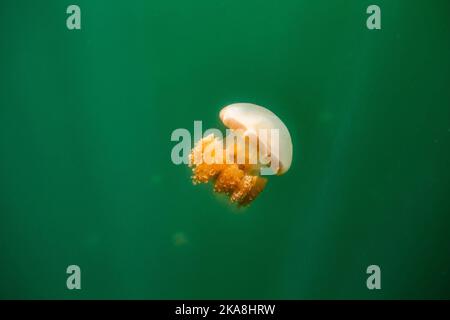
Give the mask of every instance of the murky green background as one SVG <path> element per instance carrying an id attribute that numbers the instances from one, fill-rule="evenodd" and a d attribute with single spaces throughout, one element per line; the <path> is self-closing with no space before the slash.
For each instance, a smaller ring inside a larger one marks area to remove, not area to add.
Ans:
<path id="1" fill-rule="evenodd" d="M 190 1 L 136 0 L 124 1 L 76 0 L 82 11 L 82 31 L 68 31 L 65 25 L 67 1 L 0 1 L 0 298 L 133 298 L 146 299 L 175 298 L 252 298 L 256 299 L 363 298 L 450 298 L 450 40 L 449 1 L 399 0 L 395 1 L 255 0 Z M 204 120 L 204 127 L 222 127 L 217 117 L 221 106 L 243 100 L 269 107 L 284 120 L 291 132 L 294 144 L 294 162 L 287 175 L 271 178 L 264 193 L 242 213 L 212 194 L 210 186 L 191 186 L 188 168 L 171 164 L 171 131 L 181 127 L 193 130 L 193 120 Z M 367 5 L 377 3 L 382 9 L 382 31 L 370 31 L 365 27 Z M 66 267 L 72 263 L 82 267 L 82 291 L 66 290 Z M 369 291 L 366 287 L 366 268 L 373 263 L 382 267 L 382 291 Z"/>

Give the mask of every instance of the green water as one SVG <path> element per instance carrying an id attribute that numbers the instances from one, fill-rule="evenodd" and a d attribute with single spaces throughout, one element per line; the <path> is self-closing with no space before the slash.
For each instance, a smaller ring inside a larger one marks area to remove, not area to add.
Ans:
<path id="1" fill-rule="evenodd" d="M 450 169 L 450 5 L 449 1 L 376 0 L 382 11 L 382 31 L 367 30 L 365 9 L 374 1 L 358 0 L 336 1 L 314 0 L 131 1 L 77 0 L 82 12 L 82 31 L 68 31 L 65 24 L 67 1 L 3 0 L 0 5 L 0 298 L 124 298 L 128 299 L 197 298 L 309 299 L 314 298 L 450 298 Z M 193 120 L 203 120 L 205 126 L 222 128 L 217 114 L 224 105 L 244 100 L 268 107 L 282 118 L 292 134 L 295 158 L 288 174 L 271 178 L 263 194 L 243 213 L 213 195 L 210 186 L 191 186 L 188 168 L 171 163 L 171 132 L 178 127 L 193 130 Z M 66 289 L 66 268 L 73 263 L 82 269 L 81 291 Z M 372 264 L 381 266 L 381 290 L 366 289 L 366 267 Z"/>

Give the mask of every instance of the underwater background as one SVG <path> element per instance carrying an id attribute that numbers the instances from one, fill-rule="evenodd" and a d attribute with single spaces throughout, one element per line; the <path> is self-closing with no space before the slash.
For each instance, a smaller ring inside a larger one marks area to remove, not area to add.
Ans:
<path id="1" fill-rule="evenodd" d="M 0 4 L 0 298 L 47 299 L 381 299 L 450 298 L 450 6 L 448 0 L 346 1 L 307 0 L 130 1 L 76 0 L 81 9 L 82 30 L 70 31 L 66 28 L 66 9 L 72 2 L 56 0 L 37 1 L 3 0 Z M 283 120 L 291 132 L 294 146 L 294 161 L 287 175 L 271 177 L 264 192 L 247 208 L 240 210 L 212 192 L 211 185 L 192 186 L 189 168 L 172 164 L 170 153 L 175 143 L 169 140 L 175 128 L 193 129 L 193 120 L 203 120 L 204 128 L 224 128 L 217 115 L 222 107 L 233 102 L 252 102 L 269 108 Z M 366 289 L 366 268 L 373 263 L 381 267 L 381 290 Z M 366 8 L 373 3 L 381 7 L 382 30 L 368 30 Z M 82 290 L 68 290 L 66 268 L 71 264 L 80 265 Z"/>

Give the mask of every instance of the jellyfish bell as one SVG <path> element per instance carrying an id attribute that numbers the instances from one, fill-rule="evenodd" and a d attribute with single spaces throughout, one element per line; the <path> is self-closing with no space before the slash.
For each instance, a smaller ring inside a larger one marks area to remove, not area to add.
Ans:
<path id="1" fill-rule="evenodd" d="M 287 172 L 291 165 L 292 159 L 292 143 L 290 134 L 286 126 L 276 115 L 266 108 L 250 103 L 236 103 L 225 107 L 221 110 L 219 116 L 221 120 L 227 128 L 226 142 L 221 138 L 211 134 L 198 141 L 191 151 L 189 165 L 192 169 L 193 173 L 192 179 L 194 184 L 212 182 L 214 183 L 214 191 L 228 195 L 231 201 L 245 206 L 252 202 L 265 188 L 267 181 L 266 175 L 281 175 Z M 209 158 L 214 161 L 196 161 L 203 158 L 209 154 Z"/>
<path id="2" fill-rule="evenodd" d="M 265 155 L 269 157 L 271 162 L 279 164 L 274 173 L 278 175 L 281 175 L 287 172 L 291 166 L 293 149 L 291 137 L 288 129 L 281 119 L 268 109 L 251 103 L 237 103 L 226 106 L 222 109 L 219 116 L 224 125 L 233 130 L 243 130 L 244 136 L 255 137 L 258 143 L 259 154 Z M 275 134 L 278 138 L 266 137 L 269 135 Z"/>

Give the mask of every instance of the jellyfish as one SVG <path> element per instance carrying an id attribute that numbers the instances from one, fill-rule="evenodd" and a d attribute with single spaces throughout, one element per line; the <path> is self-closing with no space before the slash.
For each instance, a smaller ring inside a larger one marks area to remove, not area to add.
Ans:
<path id="1" fill-rule="evenodd" d="M 186 245 L 189 241 L 185 233 L 183 232 L 175 232 L 177 233 L 173 234 L 172 239 L 173 243 L 176 247 L 180 247 Z"/>
<path id="2" fill-rule="evenodd" d="M 213 133 L 206 136 L 196 143 L 189 156 L 189 165 L 192 170 L 192 181 L 194 185 L 202 183 L 212 182 L 215 192 L 226 194 L 232 202 L 242 206 L 248 206 L 264 189 L 268 180 L 265 175 L 283 175 L 289 170 L 292 160 L 292 142 L 290 134 L 284 123 L 272 112 L 266 108 L 250 103 L 235 103 L 225 107 L 220 111 L 219 118 L 228 129 L 225 139 Z M 203 161 L 208 153 L 210 161 Z"/>

